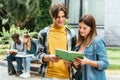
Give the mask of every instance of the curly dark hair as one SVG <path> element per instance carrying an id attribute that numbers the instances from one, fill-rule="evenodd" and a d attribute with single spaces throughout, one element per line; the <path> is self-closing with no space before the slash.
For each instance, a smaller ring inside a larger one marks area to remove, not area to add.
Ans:
<path id="1" fill-rule="evenodd" d="M 15 34 L 12 34 L 11 38 L 13 39 L 14 38 L 19 39 L 19 34 L 17 33 L 13 33 Z"/>

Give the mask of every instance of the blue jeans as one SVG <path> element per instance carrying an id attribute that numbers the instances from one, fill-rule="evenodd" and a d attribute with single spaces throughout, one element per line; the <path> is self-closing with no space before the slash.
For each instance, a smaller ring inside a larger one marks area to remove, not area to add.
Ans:
<path id="1" fill-rule="evenodd" d="M 24 72 L 30 73 L 30 67 L 31 61 L 34 61 L 39 60 L 35 57 L 26 57 L 22 59 L 23 62 L 23 66 Z"/>
<path id="2" fill-rule="evenodd" d="M 7 59 L 8 67 L 8 68 L 11 72 L 11 70 L 15 70 L 14 66 L 12 62 L 13 61 L 15 61 L 16 59 L 17 65 L 17 72 L 22 71 L 22 58 L 16 57 L 15 58 L 15 54 L 8 54 L 6 58 Z"/>

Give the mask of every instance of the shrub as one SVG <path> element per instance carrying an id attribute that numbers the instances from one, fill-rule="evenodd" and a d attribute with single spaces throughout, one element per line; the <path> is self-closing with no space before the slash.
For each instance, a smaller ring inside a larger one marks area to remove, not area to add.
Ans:
<path id="1" fill-rule="evenodd" d="M 23 33 L 30 31 L 26 29 L 20 30 L 20 28 L 18 26 L 16 29 L 15 25 L 13 25 L 11 26 L 9 32 L 7 29 L 6 31 L 4 27 L 2 28 L 2 32 L 0 32 L 0 33 L 2 36 L 0 40 L 0 43 L 5 44 L 10 44 L 11 42 L 11 38 L 12 34 L 16 32 L 20 34 L 20 37 L 22 37 Z"/>
<path id="2" fill-rule="evenodd" d="M 36 38 L 37 40 L 38 36 L 38 32 L 30 32 L 30 36 L 33 38 Z"/>
<path id="3" fill-rule="evenodd" d="M 10 47 L 9 43 L 8 45 L 0 45 L 0 55 L 6 55 L 6 49 L 9 49 Z"/>
<path id="4" fill-rule="evenodd" d="M 36 25 L 35 31 L 39 32 L 39 31 L 45 27 L 50 25 L 52 22 L 52 20 L 49 13 L 49 9 L 51 5 L 52 1 L 51 3 L 51 0 L 37 0 L 39 1 L 38 8 L 38 12 L 35 18 L 35 27 Z"/>

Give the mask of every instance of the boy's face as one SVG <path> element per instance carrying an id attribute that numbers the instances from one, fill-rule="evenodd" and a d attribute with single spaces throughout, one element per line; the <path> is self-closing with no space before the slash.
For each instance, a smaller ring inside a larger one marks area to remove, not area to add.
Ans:
<path id="1" fill-rule="evenodd" d="M 12 38 L 15 43 L 18 43 L 19 41 L 20 40 L 16 38 Z"/>
<path id="2" fill-rule="evenodd" d="M 63 27 L 65 23 L 66 19 L 64 11 L 59 11 L 58 14 L 57 18 L 53 18 L 54 26 L 59 27 Z"/>

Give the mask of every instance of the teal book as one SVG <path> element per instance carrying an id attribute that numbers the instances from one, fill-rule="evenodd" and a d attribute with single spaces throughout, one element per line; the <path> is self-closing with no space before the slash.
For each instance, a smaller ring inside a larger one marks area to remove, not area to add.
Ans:
<path id="1" fill-rule="evenodd" d="M 55 52 L 56 52 L 56 56 L 58 56 L 63 59 L 65 60 L 74 62 L 75 61 L 75 57 L 77 57 L 83 59 L 84 55 L 83 53 L 78 52 L 74 51 L 70 51 L 61 49 L 56 49 Z"/>

